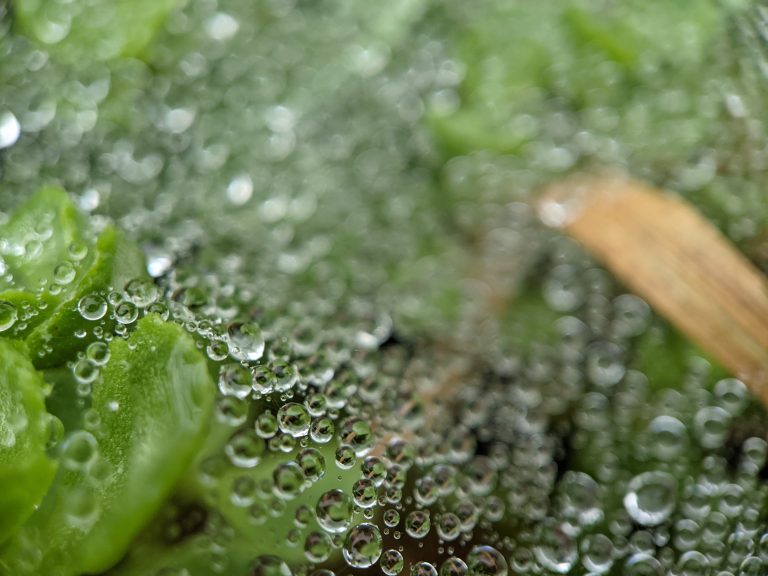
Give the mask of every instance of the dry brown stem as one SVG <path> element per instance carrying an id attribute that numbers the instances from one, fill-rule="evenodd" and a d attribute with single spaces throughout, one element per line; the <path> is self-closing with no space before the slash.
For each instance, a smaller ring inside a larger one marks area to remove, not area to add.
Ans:
<path id="1" fill-rule="evenodd" d="M 562 229 L 584 246 L 630 288 L 643 297 L 663 316 L 746 383 L 768 407 L 768 283 L 763 275 L 711 224 L 686 202 L 643 183 L 618 175 L 580 175 L 545 189 L 538 205 L 539 215 L 546 224 Z"/>

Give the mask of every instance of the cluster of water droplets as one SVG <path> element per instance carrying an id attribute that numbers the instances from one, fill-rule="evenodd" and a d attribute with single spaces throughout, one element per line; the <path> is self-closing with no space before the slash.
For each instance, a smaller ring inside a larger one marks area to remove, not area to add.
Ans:
<path id="1" fill-rule="evenodd" d="M 0 197 L 9 202 L 53 178 L 63 184 L 95 219 L 109 215 L 143 244 L 151 279 L 83 296 L 76 305 L 94 340 L 69 367 L 82 407 L 108 358 L 109 339 L 126 336 L 145 313 L 156 313 L 185 327 L 214 367 L 218 392 L 210 438 L 179 493 L 156 520 L 148 540 L 189 543 L 200 552 L 194 563 L 164 558 L 148 575 L 228 573 L 243 564 L 255 576 L 327 576 L 375 566 L 388 576 L 506 576 L 510 574 L 748 575 L 765 573 L 768 560 L 765 514 L 766 428 L 743 383 L 719 373 L 656 318 L 643 300 L 623 292 L 577 248 L 541 229 L 526 201 L 536 186 L 581 162 L 632 162 L 636 172 L 679 188 L 717 217 L 734 239 L 753 240 L 764 209 L 753 177 L 764 163 L 759 130 L 746 121 L 741 83 L 687 103 L 684 92 L 662 93 L 652 101 L 682 123 L 689 112 L 722 103 L 755 154 L 722 160 L 713 147 L 671 166 L 658 165 L 648 148 L 617 137 L 617 110 L 593 108 L 575 114 L 560 102 L 515 120 L 538 143 L 519 156 L 482 152 L 441 160 L 424 124 L 427 110 L 449 116 L 460 104 L 465 67 L 419 2 L 371 3 L 209 0 L 180 6 L 164 25 L 150 63 L 127 60 L 74 71 L 0 23 Z M 60 440 L 63 466 L 99 478 L 105 471 L 93 434 L 100 424 L 87 414 L 81 428 Z M 0 304 L 0 333 L 23 329 L 40 309 Z M 96 513 L 85 498 L 72 500 L 69 521 L 86 527 Z M 69 259 L 57 268 L 55 284 L 67 286 L 83 247 L 71 246 Z M 741 149 L 723 136 L 723 150 Z M 716 159 L 731 171 L 722 177 Z"/>

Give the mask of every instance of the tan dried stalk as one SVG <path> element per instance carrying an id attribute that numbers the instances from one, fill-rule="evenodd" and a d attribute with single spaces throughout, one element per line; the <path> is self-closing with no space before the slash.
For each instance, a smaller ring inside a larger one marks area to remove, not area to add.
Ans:
<path id="1" fill-rule="evenodd" d="M 768 283 L 763 275 L 710 223 L 686 202 L 643 183 L 621 175 L 579 175 L 545 189 L 538 203 L 539 215 L 546 224 L 563 230 L 584 246 L 622 281 L 649 302 L 654 309 L 746 383 L 757 397 L 768 407 Z"/>

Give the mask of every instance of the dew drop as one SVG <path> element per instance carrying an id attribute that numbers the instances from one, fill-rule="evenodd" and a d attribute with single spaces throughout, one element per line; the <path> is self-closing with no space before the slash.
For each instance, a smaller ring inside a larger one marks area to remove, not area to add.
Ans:
<path id="1" fill-rule="evenodd" d="M 80 299 L 77 306 L 80 314 L 84 319 L 91 321 L 96 321 L 101 319 L 105 316 L 108 307 L 105 299 L 101 296 L 97 294 L 89 294 Z"/>
<path id="2" fill-rule="evenodd" d="M 305 478 L 302 470 L 296 462 L 284 462 L 277 466 L 273 472 L 273 492 L 280 498 L 288 500 L 294 498 L 299 495 L 304 486 Z"/>
<path id="3" fill-rule="evenodd" d="M 240 468 L 253 468 L 258 464 L 265 449 L 264 441 L 255 434 L 255 431 L 244 430 L 240 430 L 231 436 L 225 447 L 225 452 L 229 458 L 232 464 Z"/>
<path id="4" fill-rule="evenodd" d="M 347 535 L 343 547 L 343 556 L 348 565 L 354 568 L 366 568 L 371 566 L 378 561 L 382 553 L 382 538 L 379 530 L 375 525 L 368 523 L 362 523 L 352 528 Z"/>
<path id="5" fill-rule="evenodd" d="M 414 510 L 407 515 L 405 522 L 405 530 L 407 534 L 413 538 L 418 539 L 424 538 L 429 532 L 431 527 L 430 514 L 428 510 Z"/>
<path id="6" fill-rule="evenodd" d="M 250 571 L 249 576 L 294 576 L 286 563 L 280 557 L 269 555 L 262 555 L 255 560 Z"/>
<path id="7" fill-rule="evenodd" d="M 229 363 L 221 366 L 219 370 L 218 386 L 221 393 L 226 396 L 232 396 L 240 399 L 244 399 L 251 393 L 252 387 L 252 374 L 247 368 L 238 363 Z"/>
<path id="8" fill-rule="evenodd" d="M 379 565 L 383 573 L 387 576 L 396 576 L 402 572 L 404 565 L 404 560 L 402 555 L 398 550 L 390 549 L 383 552 L 379 561 Z"/>
<path id="9" fill-rule="evenodd" d="M 277 419 L 278 425 L 281 431 L 294 437 L 298 437 L 305 436 L 309 431 L 311 423 L 311 418 L 305 407 L 300 403 L 289 402 L 280 407 L 277 414 Z"/>
<path id="10" fill-rule="evenodd" d="M 332 550 L 332 544 L 331 539 L 325 532 L 313 531 L 308 534 L 305 540 L 304 552 L 306 557 L 310 562 L 319 563 L 328 559 Z"/>
<path id="11" fill-rule="evenodd" d="M 237 360 L 254 362 L 259 360 L 263 354 L 265 346 L 265 341 L 260 327 L 254 323 L 245 323 L 237 322 L 229 325 L 227 329 L 227 333 L 230 355 Z"/>
<path id="12" fill-rule="evenodd" d="M 64 467 L 71 470 L 85 470 L 89 465 L 95 461 L 98 455 L 98 444 L 92 433 L 82 430 L 71 433 L 65 438 L 61 446 L 61 462 Z"/>
<path id="13" fill-rule="evenodd" d="M 0 332 L 4 332 L 13 327 L 17 320 L 18 314 L 16 307 L 12 303 L 5 301 L 0 301 Z"/>
<path id="14" fill-rule="evenodd" d="M 348 527 L 351 522 L 352 514 L 352 501 L 341 489 L 333 489 L 322 494 L 318 500 L 316 507 L 316 514 L 318 522 L 323 529 L 331 533 L 343 533 Z"/>
<path id="15" fill-rule="evenodd" d="M 467 557 L 467 564 L 470 576 L 507 576 L 508 570 L 508 565 L 503 555 L 496 549 L 490 546 L 475 546 L 469 553 Z"/>
<path id="16" fill-rule="evenodd" d="M 0 114 L 0 149 L 8 148 L 14 145 L 19 139 L 21 132 L 21 127 L 19 122 L 14 114 L 8 111 L 5 111 Z"/>
<path id="17" fill-rule="evenodd" d="M 649 471 L 635 476 L 629 483 L 623 500 L 625 509 L 637 523 L 646 526 L 655 526 L 662 523 L 668 519 L 675 507 L 676 501 L 676 487 L 674 479 L 670 474 L 660 471 Z"/>

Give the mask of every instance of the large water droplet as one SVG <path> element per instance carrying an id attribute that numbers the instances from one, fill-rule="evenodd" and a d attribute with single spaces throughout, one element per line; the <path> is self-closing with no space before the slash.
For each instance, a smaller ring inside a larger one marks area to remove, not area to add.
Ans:
<path id="1" fill-rule="evenodd" d="M 12 303 L 5 301 L 0 301 L 0 332 L 4 332 L 13 327 L 17 320 L 18 314 L 16 307 Z"/>
<path id="2" fill-rule="evenodd" d="M 332 533 L 344 533 L 351 522 L 352 514 L 352 502 L 345 492 L 339 489 L 335 489 L 326 492 L 319 498 L 316 507 L 316 514 L 318 522 L 323 529 Z"/>
<path id="3" fill-rule="evenodd" d="M 18 140 L 21 133 L 21 127 L 19 122 L 14 114 L 8 111 L 6 111 L 0 114 L 0 149 L 12 147 Z"/>
<path id="4" fill-rule="evenodd" d="M 623 502 L 626 510 L 637 523 L 647 526 L 653 526 L 663 523 L 670 515 L 675 508 L 676 500 L 676 486 L 674 478 L 668 473 L 660 471 L 651 471 L 637 475 L 629 482 Z"/>
<path id="5" fill-rule="evenodd" d="M 343 555 L 348 565 L 354 568 L 366 568 L 371 566 L 378 560 L 382 553 L 382 538 L 378 528 L 374 525 L 369 523 L 363 523 L 352 528 L 347 535 L 343 549 Z"/>
<path id="6" fill-rule="evenodd" d="M 503 555 L 497 549 L 487 546 L 475 546 L 469 553 L 467 557 L 467 565 L 469 569 L 470 576 L 506 576 L 508 572 L 508 565 Z"/>

